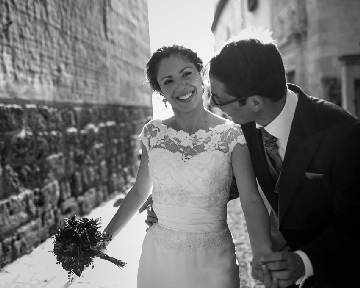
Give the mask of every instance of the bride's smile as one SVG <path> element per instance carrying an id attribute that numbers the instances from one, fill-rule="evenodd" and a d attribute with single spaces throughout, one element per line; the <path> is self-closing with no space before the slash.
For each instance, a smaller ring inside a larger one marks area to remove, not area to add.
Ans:
<path id="1" fill-rule="evenodd" d="M 179 101 L 183 102 L 187 102 L 191 101 L 192 97 L 194 96 L 195 90 L 191 91 L 190 91 L 185 94 L 181 94 L 181 95 L 175 97 L 175 99 L 177 99 Z"/>
<path id="2" fill-rule="evenodd" d="M 162 95 L 171 105 L 173 109 L 182 112 L 189 112 L 203 105 L 202 102 L 202 86 L 203 84 L 202 79 L 194 64 L 180 55 L 172 55 L 161 60 L 158 67 L 157 81 L 161 90 Z"/>

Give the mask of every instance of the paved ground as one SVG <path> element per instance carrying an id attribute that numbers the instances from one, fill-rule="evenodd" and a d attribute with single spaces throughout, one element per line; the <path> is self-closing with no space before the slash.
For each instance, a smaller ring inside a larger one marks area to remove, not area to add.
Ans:
<path id="1" fill-rule="evenodd" d="M 141 251 L 141 244 L 145 234 L 146 226 L 144 222 L 146 216 L 137 214 L 112 243 L 108 247 L 108 254 L 124 261 L 128 263 L 124 269 L 120 269 L 108 262 L 100 259 L 95 262 L 95 268 L 84 271 L 82 277 L 77 279 L 69 286 L 66 272 L 62 269 L 60 265 L 56 264 L 55 257 L 51 252 L 53 246 L 53 242 L 52 238 L 48 239 L 31 253 L 4 267 L 0 272 L 0 288 L 64 288 L 68 287 L 75 288 L 113 288 L 117 287 L 136 288 L 136 277 L 137 265 Z M 239 200 L 234 200 L 229 203 L 228 216 L 229 225 L 232 232 L 237 249 L 237 256 L 240 267 L 240 271 L 241 287 L 246 288 L 263 286 L 256 286 L 249 276 L 249 269 L 248 264 L 251 259 L 251 255 L 250 248 Z M 113 205 L 116 199 L 112 199 L 92 211 L 87 217 L 101 217 L 103 225 L 106 225 L 110 220 L 116 209 Z M 121 237 L 121 235 L 126 235 L 126 237 Z"/>

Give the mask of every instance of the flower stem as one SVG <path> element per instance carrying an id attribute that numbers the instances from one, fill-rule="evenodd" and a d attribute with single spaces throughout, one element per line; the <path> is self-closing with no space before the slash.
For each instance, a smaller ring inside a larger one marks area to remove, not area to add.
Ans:
<path id="1" fill-rule="evenodd" d="M 105 260 L 106 260 L 112 263 L 121 268 L 125 266 L 126 263 L 113 257 L 112 257 L 101 251 L 100 251 L 98 255 L 97 256 L 102 259 Z"/>

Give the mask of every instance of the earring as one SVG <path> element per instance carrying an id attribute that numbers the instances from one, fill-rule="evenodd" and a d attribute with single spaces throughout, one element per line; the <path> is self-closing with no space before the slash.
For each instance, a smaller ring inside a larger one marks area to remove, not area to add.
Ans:
<path id="1" fill-rule="evenodd" d="M 168 102 L 166 98 L 163 98 L 162 101 L 164 104 L 167 109 L 167 102 Z"/>

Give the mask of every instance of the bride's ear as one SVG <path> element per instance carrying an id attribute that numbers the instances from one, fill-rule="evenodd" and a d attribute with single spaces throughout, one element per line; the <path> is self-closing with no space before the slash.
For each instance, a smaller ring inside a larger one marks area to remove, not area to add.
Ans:
<path id="1" fill-rule="evenodd" d="M 264 106 L 264 101 L 263 97 L 262 97 L 258 95 L 254 95 L 247 98 L 246 103 L 250 109 L 254 112 L 258 112 L 262 110 Z"/>

